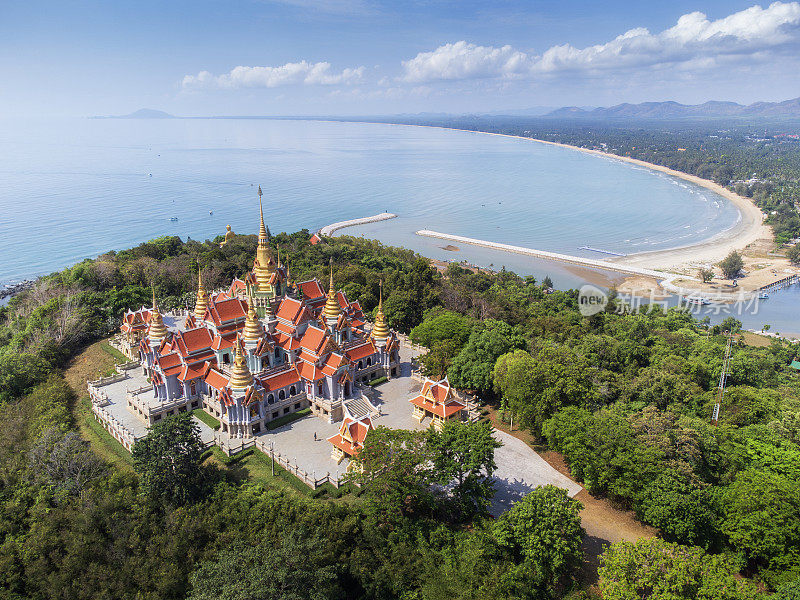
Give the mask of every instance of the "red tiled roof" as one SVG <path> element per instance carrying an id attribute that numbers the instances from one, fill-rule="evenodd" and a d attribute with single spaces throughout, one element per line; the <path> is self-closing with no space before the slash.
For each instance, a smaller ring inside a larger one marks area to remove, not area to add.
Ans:
<path id="1" fill-rule="evenodd" d="M 343 355 L 335 353 L 331 353 L 322 367 L 322 370 L 326 375 L 331 376 L 339 369 L 342 364 L 347 364 L 347 361 Z"/>
<path id="2" fill-rule="evenodd" d="M 205 376 L 205 382 L 210 386 L 215 389 L 219 391 L 223 390 L 228 385 L 229 381 L 222 373 L 213 368 L 209 369 Z"/>
<path id="3" fill-rule="evenodd" d="M 282 333 L 278 333 L 276 337 L 277 337 L 277 342 L 280 347 L 288 352 L 288 351 L 296 349 L 300 347 L 300 340 Z"/>
<path id="4" fill-rule="evenodd" d="M 315 245 L 321 241 L 321 238 L 315 233 L 309 238 L 309 242 L 311 245 Z"/>
<path id="5" fill-rule="evenodd" d="M 284 297 L 280 303 L 276 314 L 276 318 L 297 324 L 300 316 L 305 308 L 302 302 L 292 298 Z"/>
<path id="6" fill-rule="evenodd" d="M 200 364 L 191 368 L 186 365 L 183 366 L 177 378 L 181 381 L 185 381 L 195 379 L 202 376 L 204 370 L 203 368 L 204 364 Z"/>
<path id="7" fill-rule="evenodd" d="M 445 404 L 443 403 L 439 403 L 435 404 L 430 401 L 421 395 L 409 400 L 412 404 L 437 415 L 443 418 L 447 418 L 459 411 L 464 409 L 466 406 L 457 400 L 452 399 Z"/>
<path id="8" fill-rule="evenodd" d="M 214 350 L 221 350 L 226 349 L 232 347 L 236 339 L 236 335 L 232 334 L 222 336 L 220 335 L 215 336 L 212 343 L 211 348 Z"/>
<path id="9" fill-rule="evenodd" d="M 174 340 L 180 353 L 185 357 L 189 354 L 212 348 L 213 338 L 210 330 L 204 327 L 192 329 L 183 332 L 179 332 L 174 336 Z"/>
<path id="10" fill-rule="evenodd" d="M 324 349 L 325 343 L 327 340 L 327 332 L 314 326 L 310 325 L 300 340 L 300 346 L 317 355 Z"/>
<path id="11" fill-rule="evenodd" d="M 300 360 L 295 366 L 301 378 L 307 381 L 317 381 L 324 378 L 324 373 L 314 365 Z"/>
<path id="12" fill-rule="evenodd" d="M 287 369 L 261 377 L 257 377 L 259 382 L 266 391 L 275 391 L 289 386 L 293 384 L 300 384 L 300 376 L 298 372 L 295 368 L 291 367 Z"/>
<path id="13" fill-rule="evenodd" d="M 363 359 L 376 353 L 376 349 L 370 340 L 363 343 L 363 344 L 346 349 L 346 353 L 351 362 L 357 361 Z"/>
<path id="14" fill-rule="evenodd" d="M 333 445 L 343 450 L 347 455 L 353 456 L 359 452 L 363 447 L 364 442 L 368 433 L 373 427 L 370 417 L 363 417 L 359 420 L 355 420 L 348 417 L 344 421 L 338 433 L 328 439 Z"/>
<path id="15" fill-rule="evenodd" d="M 320 283 L 317 279 L 305 281 L 296 284 L 302 293 L 304 298 L 308 300 L 314 300 L 325 296 L 325 293 Z"/>
<path id="16" fill-rule="evenodd" d="M 232 297 L 236 296 L 239 291 L 243 291 L 246 287 L 245 281 L 237 278 L 232 281 L 228 291 L 228 296 Z"/>
<path id="17" fill-rule="evenodd" d="M 290 323 L 286 323 L 279 321 L 276 325 L 276 330 L 285 334 L 292 335 L 296 329 L 296 327 Z"/>
<path id="18" fill-rule="evenodd" d="M 209 312 L 211 312 L 215 324 L 219 325 L 239 319 L 245 319 L 247 312 L 247 306 L 241 299 L 235 297 L 230 299 L 221 301 L 214 301 L 209 304 Z"/>

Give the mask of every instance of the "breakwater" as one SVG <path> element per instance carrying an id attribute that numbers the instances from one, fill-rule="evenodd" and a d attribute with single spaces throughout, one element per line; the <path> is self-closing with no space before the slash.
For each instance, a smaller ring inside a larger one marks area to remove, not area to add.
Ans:
<path id="1" fill-rule="evenodd" d="M 622 264 L 546 251 L 454 235 L 428 230 L 420 230 L 415 233 L 421 236 L 434 238 L 474 245 L 512 253 L 527 255 L 536 258 L 547 260 L 552 260 L 587 267 L 635 275 L 640 275 L 668 281 L 682 276 L 677 274 L 630 266 Z"/>
<path id="2" fill-rule="evenodd" d="M 391 219 L 395 218 L 398 216 L 392 213 L 384 212 L 377 215 L 333 223 L 324 227 L 319 230 L 319 234 L 323 236 L 330 236 L 338 230 L 353 226 L 366 224 Z"/>

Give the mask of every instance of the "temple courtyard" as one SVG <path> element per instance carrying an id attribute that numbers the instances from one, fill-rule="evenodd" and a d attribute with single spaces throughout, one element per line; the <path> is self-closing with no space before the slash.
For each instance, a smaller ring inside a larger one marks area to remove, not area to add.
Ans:
<path id="1" fill-rule="evenodd" d="M 504 444 L 495 451 L 496 470 L 494 475 L 496 494 L 489 511 L 495 516 L 509 509 L 512 504 L 537 487 L 550 484 L 567 490 L 571 497 L 581 492 L 581 486 L 556 470 L 524 442 L 505 432 L 495 430 L 495 437 Z M 326 439 L 339 432 L 341 423 L 328 423 L 314 415 L 309 415 L 275 429 L 262 432 L 257 437 L 261 447 L 272 448 L 275 453 L 318 479 L 328 474 L 334 478 L 345 474 L 348 462 L 347 458 L 338 464 L 331 457 L 332 444 Z M 404 345 L 401 350 L 401 375 L 375 387 L 373 393 L 373 402 L 381 413 L 372 417 L 373 425 L 414 430 L 426 429 L 430 424 L 430 418 L 420 423 L 412 417 L 412 407 L 408 400 L 417 394 L 422 386 L 418 378 L 411 377 L 412 359 L 417 353 Z M 138 369 L 129 373 L 128 378 L 101 386 L 109 401 L 104 408 L 117 421 L 137 438 L 146 435 L 146 424 L 125 405 L 127 392 L 149 385 L 146 378 Z M 248 440 L 229 439 L 227 434 L 214 430 L 197 418 L 193 417 L 199 428 L 201 437 L 205 443 L 228 442 L 233 448 Z"/>

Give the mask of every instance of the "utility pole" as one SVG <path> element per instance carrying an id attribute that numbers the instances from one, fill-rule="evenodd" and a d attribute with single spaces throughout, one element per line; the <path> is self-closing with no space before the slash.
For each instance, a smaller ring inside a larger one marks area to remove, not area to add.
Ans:
<path id="1" fill-rule="evenodd" d="M 717 401 L 714 407 L 712 415 L 712 423 L 717 423 L 719 418 L 720 407 L 724 400 L 726 380 L 729 366 L 731 349 L 733 336 L 732 332 L 728 332 L 728 338 L 726 346 L 725 356 L 723 361 L 722 368 L 718 385 L 717 397 Z"/>

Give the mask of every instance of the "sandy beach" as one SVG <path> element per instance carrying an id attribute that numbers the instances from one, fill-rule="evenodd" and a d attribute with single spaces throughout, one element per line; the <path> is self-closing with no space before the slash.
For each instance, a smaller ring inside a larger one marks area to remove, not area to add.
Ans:
<path id="1" fill-rule="evenodd" d="M 750 199 L 739 195 L 712 181 L 644 161 L 600 151 L 549 141 L 505 134 L 489 133 L 486 134 L 531 141 L 565 148 L 633 164 L 668 174 L 708 189 L 732 202 L 739 210 L 741 217 L 735 226 L 703 242 L 669 249 L 629 254 L 624 257 L 608 259 L 613 262 L 657 270 L 681 270 L 701 264 L 712 264 L 720 261 L 733 250 L 741 251 L 749 245 L 760 239 L 774 239 L 771 229 L 762 223 L 766 215 Z"/>

